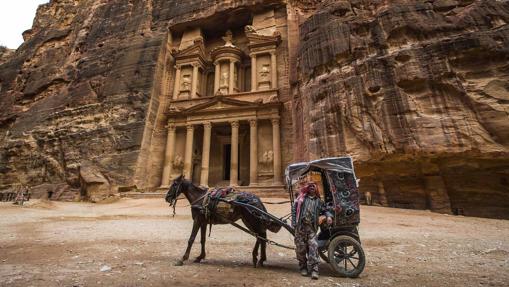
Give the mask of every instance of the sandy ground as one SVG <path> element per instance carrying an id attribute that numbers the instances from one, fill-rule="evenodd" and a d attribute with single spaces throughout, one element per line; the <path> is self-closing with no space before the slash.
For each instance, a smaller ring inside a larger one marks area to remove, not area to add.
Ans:
<path id="1" fill-rule="evenodd" d="M 230 226 L 214 226 L 211 237 L 207 239 L 207 259 L 201 263 L 188 263 L 182 267 L 172 266 L 183 253 L 192 225 L 189 209 L 183 206 L 186 202 L 180 200 L 176 218 L 171 218 L 169 208 L 162 199 L 124 199 L 110 204 L 47 202 L 31 201 L 28 206 L 20 207 L 0 202 L 0 286 L 509 286 L 509 221 L 451 216 L 418 211 L 363 206 L 360 233 L 367 260 L 366 268 L 358 279 L 337 278 L 327 264 L 321 264 L 321 277 L 317 282 L 299 275 L 293 251 L 270 246 L 268 250 L 268 261 L 266 267 L 254 269 L 251 265 L 251 253 L 254 239 Z M 283 230 L 277 234 L 269 233 L 269 238 L 292 245 L 292 237 Z M 289 211 L 288 205 L 267 205 L 272 213 L 282 216 Z M 199 252 L 199 239 L 190 255 L 197 256 Z M 99 271 L 106 265 L 112 269 L 105 272 Z"/>

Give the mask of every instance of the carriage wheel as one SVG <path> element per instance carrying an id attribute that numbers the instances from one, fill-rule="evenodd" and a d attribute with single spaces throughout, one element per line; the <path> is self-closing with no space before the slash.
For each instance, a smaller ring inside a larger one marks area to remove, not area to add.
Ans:
<path id="1" fill-rule="evenodd" d="M 360 243 L 352 237 L 342 235 L 334 238 L 330 243 L 328 249 L 328 253 L 329 263 L 331 266 L 340 276 L 352 278 L 358 277 L 365 267 L 365 255 Z"/>
<path id="2" fill-rule="evenodd" d="M 319 255 L 324 262 L 329 263 L 328 253 L 328 249 L 325 247 L 323 248 L 319 248 Z"/>

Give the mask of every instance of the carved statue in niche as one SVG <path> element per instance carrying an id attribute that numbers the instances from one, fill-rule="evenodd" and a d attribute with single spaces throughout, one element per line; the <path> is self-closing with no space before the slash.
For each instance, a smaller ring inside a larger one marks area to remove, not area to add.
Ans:
<path id="1" fill-rule="evenodd" d="M 220 85 L 219 89 L 218 94 L 223 95 L 228 94 L 229 88 L 229 72 L 226 70 L 225 70 L 221 73 L 220 80 Z"/>
<path id="2" fill-rule="evenodd" d="M 182 91 L 189 91 L 191 88 L 191 75 L 189 74 L 185 74 L 182 79 L 181 88 Z"/>
<path id="3" fill-rule="evenodd" d="M 268 64 L 264 64 L 260 70 L 259 73 L 259 89 L 263 90 L 270 89 L 270 69 Z"/>
<path id="4" fill-rule="evenodd" d="M 259 159 L 260 167 L 260 172 L 263 173 L 268 173 L 268 174 L 272 173 L 273 163 L 273 151 L 271 150 L 265 150 L 263 154 L 261 159 Z"/>
<path id="5" fill-rule="evenodd" d="M 260 80 L 263 81 L 269 80 L 269 76 L 270 72 L 269 65 L 263 65 L 259 73 L 260 75 Z"/>
<path id="6" fill-rule="evenodd" d="M 228 87 L 229 73 L 226 71 L 224 71 L 221 75 L 221 87 Z"/>
<path id="7" fill-rule="evenodd" d="M 180 172 L 182 171 L 184 166 L 184 162 L 182 156 L 181 156 L 177 154 L 174 159 L 172 163 L 174 172 L 175 171 L 179 171 Z"/>
<path id="8" fill-rule="evenodd" d="M 225 41 L 225 45 L 224 46 L 234 47 L 233 40 L 233 35 L 231 31 L 232 30 L 228 30 L 225 35 L 225 36 L 221 38 Z"/>

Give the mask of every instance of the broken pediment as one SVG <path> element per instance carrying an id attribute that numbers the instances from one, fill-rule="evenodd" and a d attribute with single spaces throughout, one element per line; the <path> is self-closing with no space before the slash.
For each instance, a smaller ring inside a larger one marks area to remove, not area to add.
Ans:
<path id="1" fill-rule="evenodd" d="M 207 62 L 207 59 L 204 45 L 203 40 L 196 39 L 193 45 L 192 45 L 182 50 L 174 52 L 174 56 L 177 61 L 181 61 L 189 59 L 197 58 L 198 59 L 202 62 Z"/>
<path id="2" fill-rule="evenodd" d="M 248 24 L 245 28 L 245 34 L 249 41 L 249 45 L 248 45 L 251 50 L 262 47 L 275 49 L 281 41 L 281 35 L 277 32 L 275 32 L 271 35 L 262 35 L 252 26 Z"/>

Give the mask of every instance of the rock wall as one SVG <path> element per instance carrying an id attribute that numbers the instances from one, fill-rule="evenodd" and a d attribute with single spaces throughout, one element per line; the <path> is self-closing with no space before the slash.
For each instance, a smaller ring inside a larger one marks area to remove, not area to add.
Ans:
<path id="1" fill-rule="evenodd" d="M 110 176 L 114 184 L 129 184 L 135 170 L 146 121 L 155 68 L 164 33 L 151 28 L 151 3 L 130 0 L 127 6 L 124 1 L 88 1 L 54 0 L 39 7 L 32 29 L 24 33 L 25 41 L 8 62 L 0 66 L 0 80 L 2 87 L 0 94 L 0 132 L 2 144 L 0 150 L 0 184 L 7 185 L 18 182 L 34 185 L 64 182 L 75 187 L 79 186 L 78 170 L 82 160 L 89 160 Z"/>
<path id="2" fill-rule="evenodd" d="M 311 158 L 345 154 L 353 155 L 357 162 L 357 172 L 361 180 L 361 191 L 370 192 L 375 203 L 398 207 L 427 208 L 439 211 L 482 216 L 509 217 L 509 116 L 509 3 L 505 1 L 324 1 L 317 6 L 318 10 L 300 26 L 299 75 L 299 97 L 295 100 L 301 105 L 303 130 L 296 130 L 296 136 L 307 139 L 301 148 Z"/>
<path id="3" fill-rule="evenodd" d="M 100 172 L 108 175 L 112 187 L 136 185 L 141 188 L 154 188 L 158 177 L 151 170 L 158 158 L 163 158 L 166 137 L 165 114 L 167 99 L 163 96 L 169 84 L 169 75 L 164 75 L 163 70 L 172 63 L 165 61 L 168 57 L 168 27 L 222 13 L 240 9 L 258 9 L 263 5 L 281 4 L 281 1 L 246 0 L 242 1 L 184 1 L 153 0 L 149 1 L 97 0 L 80 1 L 70 0 L 53 0 L 39 7 L 32 29 L 23 33 L 25 41 L 13 55 L 0 59 L 0 188 L 20 183 L 36 186 L 45 183 L 65 183 L 76 188 L 80 187 L 79 168 L 83 161 L 88 161 Z"/>
<path id="4" fill-rule="evenodd" d="M 227 0 L 223 1 L 131 0 L 53 0 L 39 8 L 32 28 L 23 34 L 25 41 L 15 53 L 0 55 L 0 189 L 18 183 L 39 186 L 64 183 L 76 189 L 80 188 L 80 166 L 85 162 L 107 178 L 109 189 L 132 186 L 151 188 L 157 186 L 164 154 L 167 94 L 172 75 L 165 72 L 170 64 L 168 27 L 184 27 L 188 21 L 210 25 L 207 19 L 216 14 L 228 25 L 234 23 L 236 14 L 243 9 L 257 10 L 272 5 L 286 5 L 288 21 L 287 46 L 288 60 L 282 125 L 282 140 L 286 146 L 294 145 L 283 156 L 293 161 L 348 154 L 355 158 L 362 191 L 376 204 L 399 207 L 418 208 L 476 216 L 509 217 L 509 127 L 508 114 L 509 92 L 509 5 L 507 1 L 487 0 L 438 0 L 434 1 L 380 0 L 321 1 L 317 0 Z"/>

